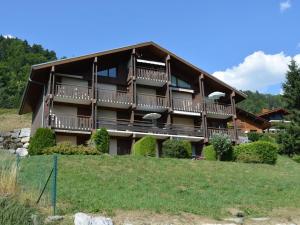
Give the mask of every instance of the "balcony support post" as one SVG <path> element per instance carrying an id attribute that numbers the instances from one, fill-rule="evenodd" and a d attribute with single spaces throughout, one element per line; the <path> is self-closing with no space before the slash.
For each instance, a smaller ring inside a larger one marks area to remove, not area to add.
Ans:
<path id="1" fill-rule="evenodd" d="M 237 126 L 237 121 L 236 123 L 237 119 L 236 111 L 235 100 L 235 92 L 233 91 L 230 96 L 231 105 L 232 109 L 232 119 L 234 131 L 234 136 L 233 138 L 235 143 L 236 143 L 238 139 Z"/>
<path id="2" fill-rule="evenodd" d="M 166 66 L 166 72 L 168 80 L 167 83 L 166 94 L 166 98 L 168 102 L 168 110 L 167 121 L 167 125 L 170 125 L 171 123 L 171 117 L 170 113 L 172 112 L 173 108 L 172 96 L 172 92 L 170 87 L 171 83 L 171 74 L 170 59 L 170 55 L 167 55 L 165 64 Z"/>
<path id="3" fill-rule="evenodd" d="M 135 108 L 137 103 L 136 100 L 136 52 L 135 47 L 132 51 L 131 56 L 131 87 L 133 104 L 133 108 Z"/>
<path id="4" fill-rule="evenodd" d="M 170 125 L 171 123 L 171 116 L 170 114 L 173 110 L 172 92 L 172 91 L 170 87 L 171 85 L 171 61 L 170 63 L 171 58 L 170 55 L 167 55 L 166 60 L 166 72 L 168 80 L 167 83 L 166 97 L 168 102 L 168 110 L 167 125 Z"/>
<path id="5" fill-rule="evenodd" d="M 204 138 L 204 142 L 207 143 L 209 138 L 208 136 L 207 119 L 206 107 L 205 98 L 204 81 L 204 76 L 202 73 L 199 78 L 199 90 L 201 98 L 202 110 L 202 123 Z"/>
<path id="6" fill-rule="evenodd" d="M 51 129 L 51 121 L 52 117 L 49 115 L 53 113 L 53 102 L 55 86 L 55 66 L 52 66 L 51 69 L 49 81 L 48 87 L 49 89 L 48 91 L 49 95 L 49 99 L 48 103 L 49 109 L 47 110 L 49 110 L 48 114 L 49 114 L 48 120 L 48 124 L 47 124 Z"/>
<path id="7" fill-rule="evenodd" d="M 92 107 L 92 129 L 96 129 L 96 124 L 97 112 L 97 100 L 96 96 L 97 88 L 96 79 L 97 81 L 97 57 L 95 57 L 93 62 L 92 69 L 92 99 L 91 103 Z"/>

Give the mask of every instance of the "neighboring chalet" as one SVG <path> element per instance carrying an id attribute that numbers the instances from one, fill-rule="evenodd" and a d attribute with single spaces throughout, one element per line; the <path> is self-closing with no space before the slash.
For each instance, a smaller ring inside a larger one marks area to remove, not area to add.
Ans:
<path id="1" fill-rule="evenodd" d="M 263 133 L 265 130 L 270 128 L 271 127 L 271 123 L 265 119 L 256 115 L 246 111 L 242 109 L 237 107 L 236 109 L 237 115 L 237 125 L 239 129 L 241 129 L 242 132 L 247 133 L 252 132 Z"/>
<path id="2" fill-rule="evenodd" d="M 289 113 L 287 110 L 280 108 L 276 108 L 278 109 L 271 109 L 273 110 L 266 109 L 262 109 L 262 112 L 256 115 L 270 122 L 272 126 L 265 131 L 275 133 L 279 131 L 278 126 L 282 123 L 287 123 L 291 122 L 289 120 L 285 120 L 284 116 L 289 115 Z"/>
<path id="3" fill-rule="evenodd" d="M 244 99 L 246 95 L 156 44 L 152 42 L 148 42 L 140 44 L 73 58 L 59 60 L 32 66 L 31 73 L 23 97 L 19 113 L 22 114 L 32 112 L 32 134 L 38 127 L 49 127 L 56 133 L 57 142 L 69 141 L 74 144 L 84 144 L 90 137 L 93 130 L 104 127 L 108 130 L 110 137 L 110 154 L 129 154 L 133 143 L 138 139 L 146 135 L 153 135 L 158 141 L 159 147 L 163 140 L 170 138 L 179 138 L 191 141 L 194 153 L 200 152 L 203 144 L 207 142 L 213 133 L 223 133 L 229 135 L 233 142 L 238 142 L 239 132 L 236 121 L 236 104 Z M 147 119 L 150 113 L 160 116 L 156 121 Z M 210 97 L 214 93 L 223 93 L 218 97 Z M 228 122 L 233 124 L 232 128 L 227 127 Z"/>

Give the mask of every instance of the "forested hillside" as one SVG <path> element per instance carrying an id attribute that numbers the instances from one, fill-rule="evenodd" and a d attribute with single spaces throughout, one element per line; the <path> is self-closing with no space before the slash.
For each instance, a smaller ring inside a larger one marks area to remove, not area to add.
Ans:
<path id="1" fill-rule="evenodd" d="M 42 46 L 37 44 L 29 45 L 28 42 L 17 38 L 6 38 L 0 35 L 0 108 L 15 108 L 19 107 L 20 100 L 29 74 L 31 65 L 57 59 L 56 53 L 43 48 Z M 244 91 L 249 96 L 246 100 L 238 104 L 238 106 L 248 111 L 255 113 L 260 112 L 262 108 L 271 108 L 282 107 L 284 106 L 281 95 L 262 94 L 258 92 Z"/>
<path id="2" fill-rule="evenodd" d="M 15 108 L 19 107 L 20 100 L 24 90 L 30 70 L 31 65 L 40 63 L 56 59 L 56 53 L 45 49 L 40 45 L 35 44 L 29 45 L 27 41 L 24 41 L 17 38 L 6 38 L 0 35 L 0 108 Z"/>
<path id="3" fill-rule="evenodd" d="M 273 108 L 279 108 L 284 107 L 284 103 L 283 99 L 281 95 L 277 95 L 265 94 L 257 92 L 247 91 L 242 91 L 248 96 L 247 99 L 239 103 L 238 106 L 239 107 L 245 110 L 256 114 L 257 113 L 262 112 L 260 111 L 264 108 L 272 109 Z"/>

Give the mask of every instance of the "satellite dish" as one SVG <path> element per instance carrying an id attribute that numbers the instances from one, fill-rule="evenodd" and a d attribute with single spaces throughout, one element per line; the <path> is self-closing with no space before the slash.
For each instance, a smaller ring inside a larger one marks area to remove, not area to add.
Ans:
<path id="1" fill-rule="evenodd" d="M 149 113 L 145 115 L 144 114 L 143 119 L 156 120 L 160 118 L 161 116 L 161 114 L 155 113 Z"/>

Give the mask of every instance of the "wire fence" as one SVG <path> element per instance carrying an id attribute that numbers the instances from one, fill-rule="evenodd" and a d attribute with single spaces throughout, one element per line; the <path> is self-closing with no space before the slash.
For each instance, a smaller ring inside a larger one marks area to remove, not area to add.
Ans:
<path id="1" fill-rule="evenodd" d="M 49 156 L 44 156 L 24 158 L 16 157 L 17 172 L 16 179 L 17 184 L 23 197 L 37 204 L 41 207 L 47 208 L 51 207 L 54 216 L 56 213 L 57 185 L 57 163 L 58 159 L 57 155 L 53 155 L 53 157 Z"/>

